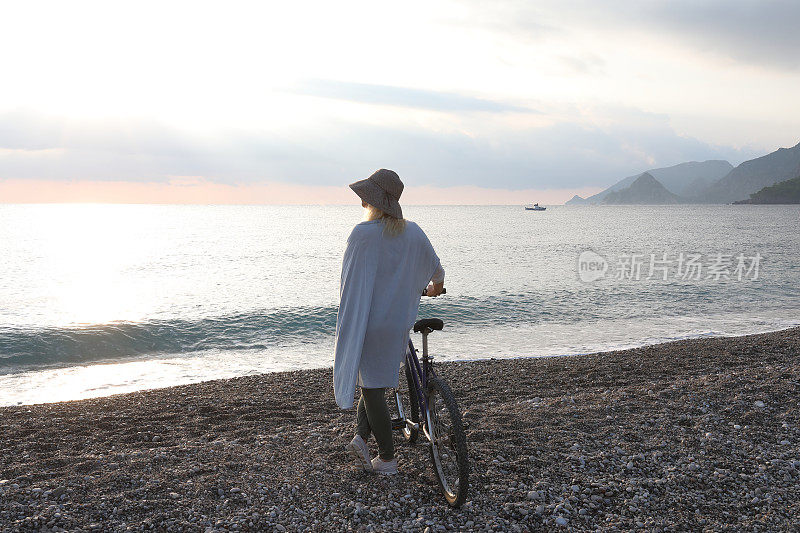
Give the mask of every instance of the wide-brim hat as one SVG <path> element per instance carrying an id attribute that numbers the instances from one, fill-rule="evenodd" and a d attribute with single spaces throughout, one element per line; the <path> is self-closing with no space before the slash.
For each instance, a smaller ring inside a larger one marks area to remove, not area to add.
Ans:
<path id="1" fill-rule="evenodd" d="M 404 186 L 397 173 L 391 170 L 385 169 L 379 169 L 367 178 L 348 185 L 362 200 L 395 218 L 402 219 L 402 210 L 399 204 L 399 199 L 402 193 Z"/>

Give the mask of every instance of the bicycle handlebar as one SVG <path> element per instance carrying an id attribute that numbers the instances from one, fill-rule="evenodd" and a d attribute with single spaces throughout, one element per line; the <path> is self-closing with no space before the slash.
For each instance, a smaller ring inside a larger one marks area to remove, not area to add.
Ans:
<path id="1" fill-rule="evenodd" d="M 425 289 L 423 289 L 422 295 L 425 296 L 427 296 L 427 288 Z M 441 293 L 439 294 L 442 295 L 446 294 L 446 288 L 443 288 Z"/>

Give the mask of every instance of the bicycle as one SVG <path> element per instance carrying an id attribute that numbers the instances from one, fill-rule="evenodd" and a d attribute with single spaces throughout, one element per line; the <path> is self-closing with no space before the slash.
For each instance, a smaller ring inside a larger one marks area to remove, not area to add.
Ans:
<path id="1" fill-rule="evenodd" d="M 400 384 L 395 391 L 395 401 L 398 417 L 392 419 L 392 428 L 401 432 L 405 441 L 411 444 L 416 443 L 421 432 L 428 440 L 431 459 L 440 488 L 448 504 L 452 507 L 460 507 L 467 499 L 469 483 L 469 462 L 463 423 L 460 410 L 449 386 L 434 370 L 432 358 L 428 352 L 428 335 L 443 328 L 443 321 L 439 319 L 422 319 L 415 322 L 413 332 L 422 334 L 422 362 L 418 358 L 413 343 L 410 338 L 402 371 L 408 388 L 401 392 Z M 407 392 L 407 398 L 403 398 L 403 392 Z"/>

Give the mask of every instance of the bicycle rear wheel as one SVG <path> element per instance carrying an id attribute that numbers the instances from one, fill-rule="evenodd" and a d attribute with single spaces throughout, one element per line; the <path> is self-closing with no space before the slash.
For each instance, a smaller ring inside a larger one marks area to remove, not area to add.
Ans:
<path id="1" fill-rule="evenodd" d="M 431 438 L 429 449 L 435 473 L 441 489 L 449 505 L 453 507 L 459 507 L 466 501 L 468 491 L 469 463 L 466 444 L 466 438 L 460 411 L 451 390 L 446 382 L 437 377 L 430 378 L 427 397 L 428 405 L 427 423 Z"/>

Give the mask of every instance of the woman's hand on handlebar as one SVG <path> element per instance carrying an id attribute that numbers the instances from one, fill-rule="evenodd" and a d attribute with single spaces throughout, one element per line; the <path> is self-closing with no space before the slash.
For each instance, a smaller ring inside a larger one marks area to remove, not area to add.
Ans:
<path id="1" fill-rule="evenodd" d="M 438 296 L 443 293 L 444 282 L 439 283 L 435 283 L 431 282 L 425 290 L 423 294 L 429 297 L 434 297 Z"/>

